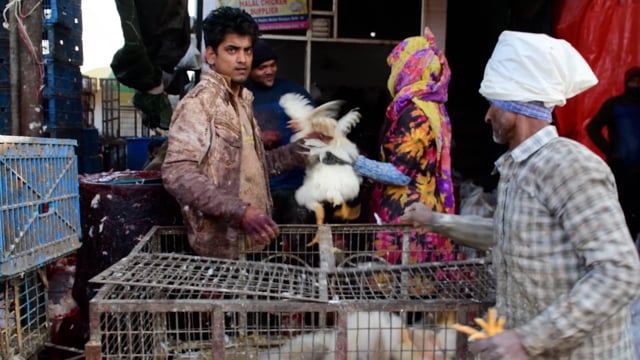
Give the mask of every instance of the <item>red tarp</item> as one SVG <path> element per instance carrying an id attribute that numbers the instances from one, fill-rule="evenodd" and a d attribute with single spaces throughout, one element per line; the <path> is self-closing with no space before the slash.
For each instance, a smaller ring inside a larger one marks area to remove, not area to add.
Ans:
<path id="1" fill-rule="evenodd" d="M 555 36 L 567 40 L 582 54 L 593 70 L 599 80 L 597 85 L 583 93 L 569 100 L 565 106 L 556 108 L 557 125 L 560 135 L 572 138 L 586 145 L 601 156 L 603 155 L 588 138 L 584 127 L 607 98 L 622 93 L 624 88 L 624 71 L 633 66 L 640 66 L 640 0 L 563 0 L 557 2 L 555 12 Z"/>

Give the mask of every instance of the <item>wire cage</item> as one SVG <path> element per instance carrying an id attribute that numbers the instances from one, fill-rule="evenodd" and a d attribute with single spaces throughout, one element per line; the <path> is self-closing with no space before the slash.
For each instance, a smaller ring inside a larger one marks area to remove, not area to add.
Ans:
<path id="1" fill-rule="evenodd" d="M 21 274 L 0 279 L 0 360 L 11 360 L 23 358 L 29 358 L 43 349 L 49 336 L 49 325 L 47 313 L 47 302 L 46 273 L 43 267 L 32 269 Z"/>
<path id="2" fill-rule="evenodd" d="M 411 263 L 411 255 L 400 255 L 400 263 L 391 263 L 372 248 L 371 243 L 377 236 L 398 236 L 407 240 L 416 230 L 403 226 L 337 225 L 308 226 L 284 225 L 274 247 L 259 253 L 242 253 L 238 260 L 199 257 L 192 253 L 183 227 L 153 227 L 129 255 L 95 277 L 91 281 L 103 285 L 90 304 L 90 340 L 85 349 L 86 359 L 299 359 L 309 357 L 315 359 L 375 358 L 386 359 L 464 359 L 470 356 L 466 349 L 466 338 L 458 335 L 450 326 L 455 322 L 468 323 L 494 302 L 494 286 L 486 258 L 420 263 Z M 304 247 L 288 246 L 289 240 L 299 237 Z M 311 247 L 305 245 L 319 234 L 319 244 Z"/>
<path id="3" fill-rule="evenodd" d="M 121 98 L 123 85 L 115 78 L 101 78 L 100 82 L 102 102 L 102 132 L 104 137 L 108 139 L 143 136 L 149 136 L 151 130 L 142 123 L 142 113 L 132 105 L 126 105 Z"/>
<path id="4" fill-rule="evenodd" d="M 74 140 L 0 135 L 0 278 L 20 273 L 72 252 L 80 246 L 80 225 L 77 158 L 74 149 L 78 143 Z"/>

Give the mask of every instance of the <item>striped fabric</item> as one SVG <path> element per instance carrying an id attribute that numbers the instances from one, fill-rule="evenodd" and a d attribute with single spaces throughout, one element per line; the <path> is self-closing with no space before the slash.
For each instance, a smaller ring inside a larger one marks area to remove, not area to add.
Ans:
<path id="1" fill-rule="evenodd" d="M 545 107 L 543 103 L 539 101 L 522 102 L 520 101 L 503 101 L 499 100 L 489 99 L 489 101 L 497 106 L 502 109 L 507 111 L 525 115 L 534 118 L 544 120 L 550 122 L 552 121 L 552 115 L 553 107 Z"/>

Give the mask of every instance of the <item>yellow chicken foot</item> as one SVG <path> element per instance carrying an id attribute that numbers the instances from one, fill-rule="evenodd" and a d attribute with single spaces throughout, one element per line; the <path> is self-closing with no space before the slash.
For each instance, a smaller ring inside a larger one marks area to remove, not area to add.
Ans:
<path id="1" fill-rule="evenodd" d="M 316 220 L 316 225 L 320 225 L 324 223 L 325 213 L 324 208 L 321 204 L 314 209 Z M 314 245 L 319 243 L 319 235 L 317 231 L 314 237 L 311 242 L 307 243 L 307 247 L 310 247 Z"/>
<path id="2" fill-rule="evenodd" d="M 334 216 L 335 216 L 344 220 L 352 220 L 356 219 L 360 216 L 361 210 L 361 204 L 356 205 L 358 206 L 353 207 L 349 207 L 349 206 L 346 202 L 342 203 L 342 204 L 340 209 L 338 209 L 334 212 Z"/>

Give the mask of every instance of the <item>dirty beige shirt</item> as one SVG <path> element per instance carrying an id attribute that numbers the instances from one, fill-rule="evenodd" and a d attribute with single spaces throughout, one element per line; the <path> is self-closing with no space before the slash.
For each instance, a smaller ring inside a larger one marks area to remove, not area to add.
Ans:
<path id="1" fill-rule="evenodd" d="M 267 188 L 266 179 L 263 163 L 259 158 L 256 149 L 256 143 L 254 139 L 255 130 L 245 111 L 240 111 L 239 115 L 241 124 L 242 142 L 242 149 L 240 171 L 240 188 L 239 192 L 240 198 L 255 207 L 267 213 L 270 211 L 268 193 L 265 189 Z"/>

